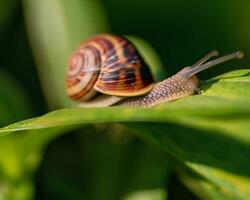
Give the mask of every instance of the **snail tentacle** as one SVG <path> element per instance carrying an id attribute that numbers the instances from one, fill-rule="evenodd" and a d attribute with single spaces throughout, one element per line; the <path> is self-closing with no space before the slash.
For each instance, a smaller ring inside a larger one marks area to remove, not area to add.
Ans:
<path id="1" fill-rule="evenodd" d="M 193 65 L 184 68 L 175 75 L 158 83 L 154 83 L 153 77 L 148 66 L 140 55 L 133 43 L 121 36 L 107 34 L 103 34 L 92 38 L 81 44 L 79 48 L 73 53 L 69 62 L 66 79 L 66 91 L 70 98 L 79 102 L 81 107 L 103 107 L 116 105 L 138 107 L 151 107 L 166 102 L 182 98 L 196 93 L 200 94 L 199 88 L 199 81 L 196 74 L 206 69 L 235 58 L 241 59 L 244 54 L 240 51 L 235 52 L 208 62 L 211 57 L 219 55 L 217 51 L 213 51 L 209 53 Z"/>
<path id="2" fill-rule="evenodd" d="M 119 105 L 135 107 L 152 107 L 161 103 L 167 102 L 182 98 L 196 93 L 200 94 L 199 88 L 199 81 L 195 74 L 206 69 L 224 62 L 236 58 L 240 59 L 243 57 L 243 53 L 240 51 L 235 52 L 206 63 L 207 60 L 213 56 L 215 56 L 218 54 L 216 51 L 212 51 L 194 65 L 191 67 L 186 67 L 179 72 L 175 75 L 160 82 L 154 85 L 151 91 L 146 94 L 136 98 L 129 98 L 124 100 L 119 103 Z"/>

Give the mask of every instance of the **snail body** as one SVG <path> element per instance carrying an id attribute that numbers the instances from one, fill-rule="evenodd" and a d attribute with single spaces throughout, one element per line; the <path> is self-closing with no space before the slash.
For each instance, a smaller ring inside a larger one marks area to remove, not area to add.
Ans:
<path id="1" fill-rule="evenodd" d="M 149 68 L 142 58 L 133 44 L 122 36 L 118 36 L 107 34 L 103 34 L 90 39 L 82 44 L 72 55 L 69 62 L 66 79 L 66 90 L 68 95 L 74 100 L 80 102 L 79 106 L 88 107 L 101 107 L 117 105 L 135 107 L 151 107 L 166 102 L 182 98 L 193 94 L 198 91 L 199 81 L 195 74 L 208 68 L 234 58 L 242 58 L 243 53 L 239 51 L 219 58 L 209 62 L 205 62 L 213 56 L 217 56 L 218 52 L 212 51 L 200 60 L 191 67 L 186 67 L 176 74 L 160 82 L 155 83 Z"/>
<path id="2" fill-rule="evenodd" d="M 188 96 L 198 92 L 198 89 L 199 81 L 196 76 L 191 77 L 193 78 L 185 79 L 178 75 L 174 75 L 174 76 L 157 83 L 153 86 L 152 90 L 146 94 L 141 96 L 132 98 L 128 98 L 124 100 L 117 104 L 132 107 L 152 107 L 162 103 L 168 102 Z"/>

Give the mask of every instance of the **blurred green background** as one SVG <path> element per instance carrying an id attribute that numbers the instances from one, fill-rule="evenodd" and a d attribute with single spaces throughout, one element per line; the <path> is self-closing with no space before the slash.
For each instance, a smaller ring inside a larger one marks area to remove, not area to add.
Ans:
<path id="1" fill-rule="evenodd" d="M 0 0 L 0 40 L 1 44 L 0 53 L 0 123 L 1 127 L 20 120 L 38 116 L 55 109 L 68 107 L 74 105 L 67 97 L 64 91 L 64 74 L 70 54 L 79 44 L 83 40 L 98 33 L 107 32 L 124 35 L 130 35 L 131 39 L 145 47 L 144 55 L 151 58 L 155 79 L 160 80 L 167 76 L 173 75 L 185 66 L 192 64 L 208 52 L 215 49 L 222 54 L 229 53 L 239 49 L 246 53 L 244 60 L 227 63 L 206 71 L 199 74 L 200 79 L 205 80 L 225 72 L 247 67 L 250 62 L 250 28 L 249 24 L 250 14 L 250 0 L 212 0 L 208 1 L 192 0 L 188 1 L 180 0 L 128 0 L 124 1 L 110 0 L 44 0 L 40 1 L 28 0 Z M 15 134 L 3 138 L 0 142 L 0 165 L 0 199 L 65 199 L 112 200 L 121 199 L 134 200 L 193 199 L 206 198 L 185 185 L 176 175 L 176 169 L 171 166 L 179 166 L 178 162 L 161 151 L 145 144 L 138 137 L 127 134 L 132 131 L 118 124 L 106 125 L 97 124 L 74 130 L 57 130 L 58 134 L 50 135 L 49 131 L 43 135 L 22 136 Z M 27 146 L 37 145 L 36 150 Z"/>

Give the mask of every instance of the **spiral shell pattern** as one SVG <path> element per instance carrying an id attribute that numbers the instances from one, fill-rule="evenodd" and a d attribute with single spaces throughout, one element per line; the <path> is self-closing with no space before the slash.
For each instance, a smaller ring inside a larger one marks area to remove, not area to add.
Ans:
<path id="1" fill-rule="evenodd" d="M 95 37 L 81 44 L 79 48 L 73 54 L 69 62 L 66 80 L 66 86 L 68 95 L 73 99 L 79 101 L 87 101 L 95 95 L 97 91 L 105 94 L 117 96 L 137 96 L 145 93 L 151 90 L 154 81 L 148 67 L 143 60 L 132 43 L 120 36 L 117 36 L 106 34 Z"/>

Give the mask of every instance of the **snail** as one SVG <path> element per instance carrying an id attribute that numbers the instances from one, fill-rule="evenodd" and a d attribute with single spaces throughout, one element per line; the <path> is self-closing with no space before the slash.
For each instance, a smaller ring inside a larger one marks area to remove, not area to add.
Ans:
<path id="1" fill-rule="evenodd" d="M 199 92 L 199 81 L 196 75 L 199 72 L 216 65 L 234 58 L 242 58 L 244 54 L 240 51 L 235 52 L 208 62 L 211 57 L 218 56 L 218 51 L 212 51 L 193 65 L 184 68 L 176 74 L 160 82 L 155 83 L 149 68 L 133 44 L 128 40 L 121 36 L 106 34 L 102 34 L 89 39 L 80 45 L 80 47 L 74 52 L 69 61 L 66 78 L 66 91 L 70 98 L 76 101 L 80 102 L 79 106 L 88 107 L 101 107 L 118 105 L 122 106 L 139 107 L 151 107 L 163 103 L 179 99 Z"/>

